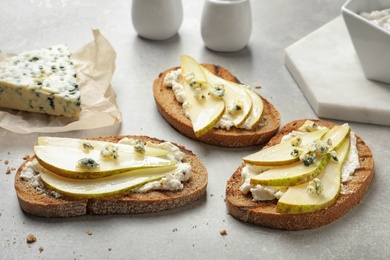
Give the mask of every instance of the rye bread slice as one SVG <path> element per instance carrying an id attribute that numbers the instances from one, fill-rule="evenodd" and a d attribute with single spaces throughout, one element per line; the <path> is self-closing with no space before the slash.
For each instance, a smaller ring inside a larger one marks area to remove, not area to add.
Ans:
<path id="1" fill-rule="evenodd" d="M 203 142 L 208 144 L 226 147 L 241 147 L 265 144 L 278 132 L 280 125 L 280 115 L 278 110 L 269 102 L 265 99 L 261 97 L 264 104 L 264 112 L 260 124 L 253 130 L 245 130 L 232 127 L 229 131 L 221 129 L 213 129 L 204 135 L 198 138 L 195 136 L 190 119 L 185 116 L 184 111 L 180 103 L 176 100 L 173 92 L 171 89 L 164 86 L 164 79 L 166 74 L 170 71 L 178 69 L 180 67 L 176 67 L 167 70 L 159 74 L 158 78 L 153 82 L 153 92 L 158 111 L 169 124 L 178 131 L 189 138 Z M 226 69 L 220 66 L 209 64 L 201 64 L 203 66 L 216 75 L 232 82 L 240 83 L 238 79 Z"/>
<path id="2" fill-rule="evenodd" d="M 277 200 L 260 202 L 253 202 L 251 194 L 244 194 L 238 189 L 241 185 L 241 171 L 245 164 L 241 164 L 228 181 L 226 189 L 226 201 L 228 212 L 234 217 L 242 221 L 266 227 L 287 230 L 298 230 L 321 227 L 336 220 L 348 212 L 360 202 L 367 191 L 374 175 L 374 160 L 371 152 L 369 148 L 360 137 L 356 136 L 360 164 L 360 168 L 356 170 L 354 176 L 347 182 L 343 184 L 346 193 L 340 195 L 334 204 L 327 208 L 319 211 L 300 214 L 295 214 L 277 213 L 276 208 Z M 264 148 L 278 144 L 283 136 L 294 130 L 298 129 L 306 120 L 297 120 L 289 123 L 282 128 L 279 134 L 273 137 Z M 319 125 L 331 128 L 335 124 L 320 120 L 313 120 Z"/>
<path id="3" fill-rule="evenodd" d="M 181 145 L 176 144 L 185 155 L 184 161 L 192 165 L 192 171 L 193 175 L 188 181 L 184 183 L 184 189 L 179 191 L 153 191 L 145 193 L 135 193 L 130 191 L 123 194 L 93 199 L 77 199 L 66 197 L 56 198 L 50 195 L 46 192 L 40 192 L 27 181 L 19 177 L 27 161 L 20 166 L 16 174 L 14 184 L 20 207 L 25 212 L 32 215 L 44 217 L 68 217 L 89 214 L 132 214 L 156 212 L 180 207 L 191 203 L 202 197 L 206 192 L 208 177 L 207 169 L 196 155 Z M 99 140 L 113 142 L 117 142 L 125 137 L 139 139 L 145 143 L 148 141 L 155 143 L 160 143 L 164 141 L 144 136 L 110 136 L 106 137 L 89 138 L 92 140 Z M 33 155 L 28 161 L 35 159 Z"/>

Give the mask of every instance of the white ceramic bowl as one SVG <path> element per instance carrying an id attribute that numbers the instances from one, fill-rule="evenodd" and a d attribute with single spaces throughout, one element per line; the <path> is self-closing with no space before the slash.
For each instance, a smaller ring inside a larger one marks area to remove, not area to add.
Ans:
<path id="1" fill-rule="evenodd" d="M 342 7 L 342 14 L 350 35 L 352 42 L 365 74 L 366 78 L 383 82 L 390 84 L 390 32 L 376 25 L 359 15 L 362 12 L 371 12 L 377 10 L 382 10 L 390 8 L 390 0 L 348 0 Z"/>

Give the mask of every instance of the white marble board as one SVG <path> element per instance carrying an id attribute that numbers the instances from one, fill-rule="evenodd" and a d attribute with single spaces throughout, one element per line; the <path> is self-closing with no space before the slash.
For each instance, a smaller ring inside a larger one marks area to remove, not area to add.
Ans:
<path id="1" fill-rule="evenodd" d="M 314 110 L 318 117 L 341 120 L 383 125 L 390 125 L 390 85 L 366 79 L 351 41 L 346 27 L 343 18 L 340 16 L 333 20 L 285 49 L 285 64 Z"/>

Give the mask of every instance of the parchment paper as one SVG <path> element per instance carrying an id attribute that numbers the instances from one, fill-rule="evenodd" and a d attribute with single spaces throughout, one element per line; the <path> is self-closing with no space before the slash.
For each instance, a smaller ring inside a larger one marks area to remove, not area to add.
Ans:
<path id="1" fill-rule="evenodd" d="M 72 54 L 72 59 L 77 67 L 77 76 L 81 94 L 81 113 L 79 118 L 72 118 L 60 117 L 42 114 L 6 109 L 0 109 L 0 127 L 4 128 L 10 131 L 24 134 L 36 132 L 49 133 L 98 128 L 113 125 L 121 122 L 122 116 L 120 111 L 116 103 L 116 94 L 110 84 L 115 70 L 115 64 L 116 54 L 112 46 L 103 36 L 98 29 L 92 29 L 94 40 Z M 0 61 L 8 55 L 0 53 Z"/>

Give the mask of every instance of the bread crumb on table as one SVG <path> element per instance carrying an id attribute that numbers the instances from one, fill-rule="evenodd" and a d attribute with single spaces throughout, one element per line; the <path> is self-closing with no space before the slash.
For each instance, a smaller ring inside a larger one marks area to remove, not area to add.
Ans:
<path id="1" fill-rule="evenodd" d="M 174 232 L 178 231 L 177 230 L 177 228 L 175 228 L 171 231 Z"/>
<path id="2" fill-rule="evenodd" d="M 88 230 L 84 233 L 86 233 L 90 236 L 94 233 L 90 230 Z"/>
<path id="3" fill-rule="evenodd" d="M 41 252 L 44 250 L 42 246 L 40 246 L 38 250 Z"/>
<path id="4" fill-rule="evenodd" d="M 12 172 L 10 171 L 14 171 L 17 169 L 14 167 L 7 167 L 6 174 L 10 174 Z"/>
<path id="5" fill-rule="evenodd" d="M 27 234 L 26 241 L 26 242 L 30 244 L 31 243 L 37 242 L 35 241 L 37 240 L 34 234 L 29 234 L 28 236 Z"/>
<path id="6" fill-rule="evenodd" d="M 10 160 L 6 160 L 5 159 L 4 164 L 8 165 L 9 161 Z"/>
<path id="7" fill-rule="evenodd" d="M 23 158 L 23 160 L 27 160 L 31 157 L 30 156 L 29 154 L 25 154 Z"/>
<path id="8" fill-rule="evenodd" d="M 227 231 L 226 230 L 222 230 L 221 229 L 220 234 L 223 236 L 227 235 Z"/>

